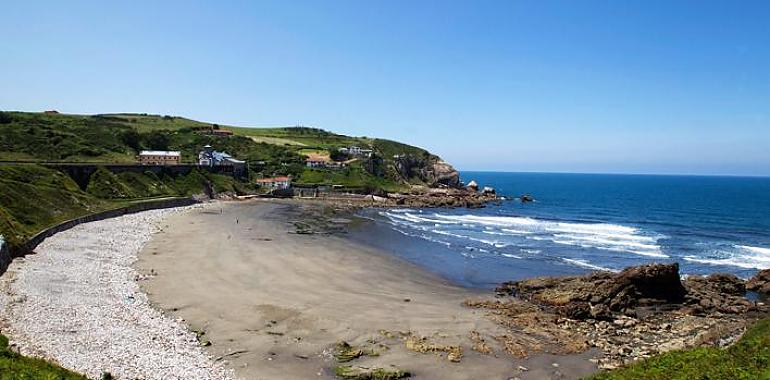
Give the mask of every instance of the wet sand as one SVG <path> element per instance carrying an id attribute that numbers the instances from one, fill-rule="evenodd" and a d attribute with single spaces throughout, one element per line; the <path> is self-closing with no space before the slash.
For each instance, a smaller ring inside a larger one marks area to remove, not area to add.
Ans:
<path id="1" fill-rule="evenodd" d="M 153 274 L 140 284 L 156 307 L 185 320 L 192 329 L 205 332 L 202 341 L 210 341 L 209 353 L 223 361 L 242 379 L 288 379 L 333 378 L 333 368 L 338 364 L 331 354 L 335 343 L 342 340 L 376 350 L 380 355 L 363 357 L 346 364 L 385 367 L 392 365 L 411 372 L 416 379 L 442 379 L 577 378 L 596 370 L 586 355 L 556 356 L 542 355 L 526 359 L 516 359 L 505 353 L 492 337 L 506 332 L 486 317 L 484 311 L 463 306 L 465 299 L 489 296 L 455 286 L 410 264 L 384 253 L 335 236 L 292 234 L 286 204 L 260 200 L 219 204 L 170 217 L 163 228 L 145 247 L 136 266 L 141 273 Z M 462 346 L 463 356 L 459 363 L 450 362 L 444 353 L 416 353 L 405 348 L 403 336 L 425 336 L 430 343 Z M 472 350 L 471 332 L 478 332 L 494 352 L 485 355 Z"/>

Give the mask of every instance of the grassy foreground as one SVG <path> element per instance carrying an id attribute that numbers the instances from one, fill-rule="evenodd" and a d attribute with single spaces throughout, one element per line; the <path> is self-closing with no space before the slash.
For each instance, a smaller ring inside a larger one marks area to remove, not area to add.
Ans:
<path id="1" fill-rule="evenodd" d="M 737 343 L 725 349 L 709 347 L 664 353 L 627 367 L 612 371 L 600 373 L 589 378 L 593 380 L 660 379 L 759 379 L 770 379 L 770 318 L 765 318 L 749 329 Z"/>
<path id="2" fill-rule="evenodd" d="M 0 334 L 0 380 L 24 380 L 28 379 L 55 380 L 85 380 L 85 377 L 40 359 L 28 358 L 15 353 L 8 349 L 8 339 L 4 336 Z"/>

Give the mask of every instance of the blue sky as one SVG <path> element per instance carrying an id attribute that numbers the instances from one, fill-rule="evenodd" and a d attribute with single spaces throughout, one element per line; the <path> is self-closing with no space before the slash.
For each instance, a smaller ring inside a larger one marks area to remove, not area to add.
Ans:
<path id="1" fill-rule="evenodd" d="M 134 112 L 169 114 L 243 126 L 309 125 L 347 134 L 390 138 L 429 148 L 463 170 L 480 170 L 770 175 L 770 1 L 350 1 L 317 1 L 248 1 L 3 1 L 0 28 L 0 109 L 34 111 L 54 109 L 70 113 Z"/>

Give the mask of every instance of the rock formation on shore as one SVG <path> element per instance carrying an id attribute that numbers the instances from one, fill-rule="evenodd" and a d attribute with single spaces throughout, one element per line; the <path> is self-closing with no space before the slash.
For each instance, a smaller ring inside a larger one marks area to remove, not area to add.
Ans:
<path id="1" fill-rule="evenodd" d="M 619 273 L 597 272 L 582 276 L 558 277 L 543 277 L 505 283 L 496 289 L 498 301 L 467 301 L 468 306 L 487 310 L 492 319 L 511 330 L 510 334 L 499 337 L 513 356 L 524 356 L 536 352 L 562 353 L 567 347 L 570 352 L 578 352 L 593 346 L 601 351 L 595 359 L 600 368 L 613 368 L 661 352 L 698 346 L 726 345 L 736 340 L 749 324 L 770 312 L 770 308 L 762 302 L 749 300 L 744 296 L 748 285 L 742 280 L 730 274 L 713 274 L 709 276 L 689 276 L 683 282 L 680 278 L 678 263 L 668 264 L 654 264 L 628 268 Z M 749 288 L 766 286 L 770 272 L 765 272 L 749 282 Z M 515 331 L 529 331 L 533 338 L 530 342 L 516 339 Z"/>
<path id="2" fill-rule="evenodd" d="M 746 289 L 767 295 L 770 294 L 770 269 L 766 269 L 759 272 L 752 278 L 746 283 Z"/>
<path id="3" fill-rule="evenodd" d="M 620 273 L 598 272 L 584 276 L 566 277 L 543 277 L 501 284 L 497 289 L 498 294 L 515 295 L 552 310 L 560 315 L 575 319 L 584 319 L 588 318 L 610 320 L 622 315 L 637 317 L 658 309 L 678 309 L 682 313 L 699 315 L 717 312 L 737 314 L 760 310 L 756 303 L 747 300 L 744 296 L 746 288 L 742 280 L 733 275 L 725 274 L 713 274 L 706 277 L 690 276 L 683 283 L 680 279 L 678 263 L 670 264 L 653 264 L 627 268 Z"/>
<path id="4" fill-rule="evenodd" d="M 403 155 L 398 157 L 394 158 L 394 167 L 399 176 L 406 182 L 411 178 L 416 178 L 431 187 L 437 187 L 441 186 L 455 188 L 459 187 L 460 181 L 459 173 L 452 165 L 436 156 L 431 155 L 427 157 L 412 155 Z"/>

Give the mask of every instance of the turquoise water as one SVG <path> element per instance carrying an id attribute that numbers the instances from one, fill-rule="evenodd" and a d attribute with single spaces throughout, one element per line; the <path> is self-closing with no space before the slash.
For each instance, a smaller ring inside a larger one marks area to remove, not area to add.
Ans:
<path id="1" fill-rule="evenodd" d="M 577 274 L 599 269 L 617 271 L 627 266 L 653 262 L 679 262 L 683 274 L 699 274 L 728 271 L 746 279 L 761 269 L 770 268 L 770 178 L 681 176 L 463 172 L 464 181 L 476 180 L 481 186 L 493 186 L 509 200 L 481 209 L 368 210 L 363 214 L 374 221 L 367 228 L 377 229 L 377 233 L 360 232 L 354 235 L 465 286 L 489 288 L 502 281 L 539 275 Z M 530 194 L 537 200 L 531 203 L 520 203 L 515 197 L 525 193 Z"/>

